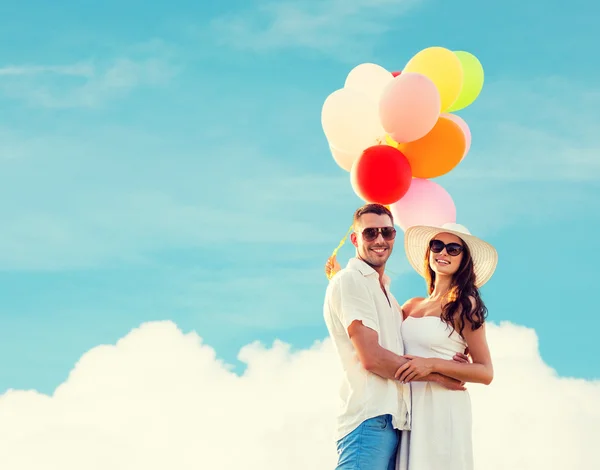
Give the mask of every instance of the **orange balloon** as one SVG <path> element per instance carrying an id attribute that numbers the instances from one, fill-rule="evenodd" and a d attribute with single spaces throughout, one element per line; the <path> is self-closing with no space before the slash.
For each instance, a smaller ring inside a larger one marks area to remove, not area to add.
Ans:
<path id="1" fill-rule="evenodd" d="M 399 144 L 398 148 L 409 160 L 414 178 L 433 178 L 441 176 L 451 171 L 462 160 L 466 147 L 466 141 L 465 136 L 460 126 L 448 118 L 441 116 L 431 131 L 423 137 L 411 142 Z"/>

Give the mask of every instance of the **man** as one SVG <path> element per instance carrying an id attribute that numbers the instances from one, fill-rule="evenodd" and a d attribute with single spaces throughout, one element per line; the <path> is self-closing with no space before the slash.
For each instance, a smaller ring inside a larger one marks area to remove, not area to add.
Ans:
<path id="1" fill-rule="evenodd" d="M 329 283 L 324 301 L 324 319 L 340 359 L 344 376 L 340 392 L 341 407 L 338 413 L 336 435 L 338 458 L 337 470 L 351 469 L 394 470 L 399 440 L 398 430 L 410 430 L 410 387 L 394 379 L 394 373 L 406 362 L 400 328 L 402 319 L 395 299 L 389 290 L 390 280 L 384 273 L 386 263 L 393 250 L 396 232 L 391 212 L 384 205 L 368 204 L 355 211 L 351 241 L 356 248 L 356 258 L 351 259 L 346 268 L 338 272 Z M 420 380 L 437 382 L 449 388 L 463 389 L 463 383 L 435 373 Z"/>

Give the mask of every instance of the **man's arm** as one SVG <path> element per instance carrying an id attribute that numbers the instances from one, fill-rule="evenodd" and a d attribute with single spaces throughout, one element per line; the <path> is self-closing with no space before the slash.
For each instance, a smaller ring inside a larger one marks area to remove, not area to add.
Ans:
<path id="1" fill-rule="evenodd" d="M 384 378 L 395 380 L 396 371 L 409 360 L 386 349 L 379 345 L 377 332 L 370 328 L 363 325 L 361 321 L 355 320 L 348 328 L 348 333 L 357 353 L 358 358 L 364 368 L 369 371 Z M 463 384 L 458 380 L 441 375 L 437 373 L 433 373 L 415 380 L 418 381 L 427 381 L 436 382 L 447 388 L 455 390 L 464 390 Z"/>
<path id="2" fill-rule="evenodd" d="M 384 348 L 379 344 L 379 323 L 376 312 L 376 308 L 362 274 L 351 272 L 342 272 L 333 279 L 332 301 L 341 321 L 344 326 L 355 349 L 359 360 L 365 369 L 384 378 L 394 379 L 394 375 L 399 368 L 406 363 L 407 359 Z M 425 381 L 435 381 L 445 386 L 450 387 L 461 383 L 457 380 L 448 378 L 436 373 L 416 380 Z"/>
<path id="3" fill-rule="evenodd" d="M 357 353 L 358 358 L 364 368 L 369 371 L 384 378 L 390 379 L 394 379 L 394 373 L 404 364 L 409 360 L 382 347 L 378 341 L 378 333 L 374 330 L 366 326 L 359 320 L 355 320 L 348 328 L 348 333 L 352 343 Z"/>

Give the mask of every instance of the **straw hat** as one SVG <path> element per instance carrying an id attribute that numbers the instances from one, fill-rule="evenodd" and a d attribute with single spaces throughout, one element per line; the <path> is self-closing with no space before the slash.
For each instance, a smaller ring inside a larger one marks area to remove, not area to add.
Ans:
<path id="1" fill-rule="evenodd" d="M 441 227 L 425 226 L 413 226 L 408 228 L 405 233 L 405 249 L 407 257 L 411 265 L 420 275 L 424 277 L 424 259 L 430 242 L 437 234 L 444 233 L 451 233 L 461 238 L 469 248 L 473 261 L 477 287 L 483 286 L 492 276 L 496 268 L 498 260 L 498 254 L 494 247 L 488 243 L 472 235 L 467 228 L 459 224 L 451 223 L 445 223 Z"/>

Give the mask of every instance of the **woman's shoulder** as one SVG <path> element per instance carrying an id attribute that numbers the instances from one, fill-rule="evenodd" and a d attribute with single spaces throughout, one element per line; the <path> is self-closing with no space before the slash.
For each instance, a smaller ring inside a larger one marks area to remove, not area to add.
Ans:
<path id="1" fill-rule="evenodd" d="M 415 297 L 408 299 L 403 305 L 403 307 L 409 307 L 417 305 L 424 301 L 426 299 L 423 297 Z"/>
<path id="2" fill-rule="evenodd" d="M 404 318 L 406 318 L 411 315 L 411 314 L 416 307 L 422 303 L 425 299 L 424 297 L 413 297 L 415 298 L 408 299 L 401 307 L 401 311 L 402 313 Z"/>

